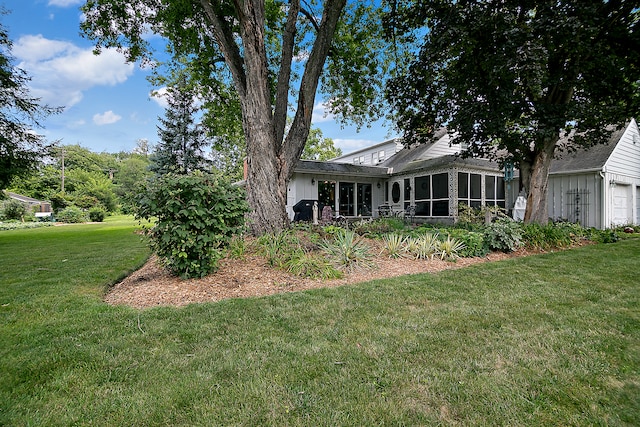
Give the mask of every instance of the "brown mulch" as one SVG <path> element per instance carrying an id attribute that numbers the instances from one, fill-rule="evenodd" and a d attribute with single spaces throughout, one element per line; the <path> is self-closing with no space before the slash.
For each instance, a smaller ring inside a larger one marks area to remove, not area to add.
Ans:
<path id="1" fill-rule="evenodd" d="M 217 272 L 201 279 L 182 279 L 172 276 L 163 269 L 155 257 L 151 257 L 145 265 L 121 282 L 112 287 L 105 297 L 106 302 L 113 305 L 126 305 L 136 308 L 146 308 L 158 306 L 182 306 L 193 303 L 218 301 L 229 298 L 260 296 L 318 288 L 342 286 L 377 279 L 420 273 L 432 273 L 448 269 L 462 268 L 474 264 L 528 255 L 531 251 L 522 250 L 509 254 L 494 252 L 484 257 L 458 259 L 455 263 L 437 259 L 431 260 L 419 260 L 407 258 L 391 259 L 384 255 L 378 256 L 375 261 L 376 267 L 365 270 L 359 270 L 346 274 L 343 279 L 326 280 L 302 278 L 268 266 L 266 260 L 258 255 L 248 254 L 242 259 L 223 258 Z M 380 253 L 378 245 L 375 253 Z"/>

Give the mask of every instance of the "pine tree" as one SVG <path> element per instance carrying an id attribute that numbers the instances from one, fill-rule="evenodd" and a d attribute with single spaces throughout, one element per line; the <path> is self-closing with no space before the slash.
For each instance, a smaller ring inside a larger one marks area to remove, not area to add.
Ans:
<path id="1" fill-rule="evenodd" d="M 180 76 L 175 86 L 168 88 L 166 95 L 168 103 L 164 118 L 160 118 L 161 124 L 158 128 L 159 142 L 151 156 L 150 170 L 157 175 L 165 175 L 171 172 L 181 174 L 187 174 L 196 170 L 209 170 L 210 161 L 205 157 L 204 150 L 207 144 L 204 131 L 196 121 L 196 116 L 200 109 L 195 102 L 194 91 L 188 85 L 185 76 Z"/>

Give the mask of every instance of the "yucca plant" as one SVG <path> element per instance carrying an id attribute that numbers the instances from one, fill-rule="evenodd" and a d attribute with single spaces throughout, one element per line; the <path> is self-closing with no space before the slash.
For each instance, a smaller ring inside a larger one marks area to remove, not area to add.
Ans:
<path id="1" fill-rule="evenodd" d="M 304 252 L 289 259 L 285 264 L 287 271 L 297 276 L 318 279 L 333 279 L 342 278 L 343 276 L 342 272 L 333 267 L 333 265 L 324 258 L 309 252 Z"/>
<path id="2" fill-rule="evenodd" d="M 369 268 L 374 265 L 371 259 L 370 249 L 362 239 L 354 232 L 350 230 L 344 230 L 336 234 L 333 241 L 324 240 L 321 245 L 321 248 L 338 267 L 346 270 L 350 270 L 358 267 Z"/>
<path id="3" fill-rule="evenodd" d="M 382 241 L 383 239 L 384 248 L 390 258 L 399 258 L 403 256 L 406 251 L 406 245 L 407 237 L 396 233 L 391 233 L 383 236 Z"/>
<path id="4" fill-rule="evenodd" d="M 438 233 L 426 233 L 418 237 L 409 240 L 412 242 L 408 242 L 407 249 L 417 259 L 432 259 L 438 250 L 439 246 Z"/>
<path id="5" fill-rule="evenodd" d="M 448 235 L 448 238 L 440 242 L 439 243 L 439 251 L 440 259 L 444 260 L 453 261 L 460 257 L 459 256 L 458 252 L 465 250 L 465 244 L 461 241 Z"/>

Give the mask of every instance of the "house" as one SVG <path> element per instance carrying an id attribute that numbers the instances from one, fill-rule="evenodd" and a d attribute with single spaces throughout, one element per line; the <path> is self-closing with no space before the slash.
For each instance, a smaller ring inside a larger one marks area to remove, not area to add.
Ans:
<path id="1" fill-rule="evenodd" d="M 10 192 L 4 192 L 10 198 L 18 201 L 24 204 L 30 212 L 34 212 L 36 217 L 47 217 L 52 215 L 51 203 L 47 202 L 44 202 L 33 198 Z"/>
<path id="2" fill-rule="evenodd" d="M 317 201 L 320 206 L 330 206 L 335 214 L 348 218 L 372 218 L 388 214 L 410 215 L 418 221 L 451 223 L 456 219 L 458 203 L 464 203 L 471 206 L 496 205 L 511 210 L 518 195 L 518 176 L 512 183 L 504 183 L 504 173 L 495 162 L 480 158 L 464 158 L 459 155 L 461 147 L 450 143 L 450 137 L 444 128 L 434 134 L 433 143 L 406 147 L 397 138 L 324 162 L 300 160 L 288 185 L 287 210 L 291 219 L 295 218 L 294 206 L 301 201 Z M 625 128 L 613 133 L 608 143 L 561 156 L 553 161 L 550 171 L 548 190 L 548 211 L 551 219 L 566 220 L 601 229 L 624 224 L 640 224 L 640 135 L 636 121 L 632 119 Z"/>
<path id="3" fill-rule="evenodd" d="M 547 200 L 549 217 L 554 220 L 565 220 L 578 223 L 586 227 L 592 227 L 603 229 L 621 225 L 640 224 L 640 135 L 637 122 L 633 118 L 624 128 L 613 132 L 607 143 L 584 149 L 569 154 L 565 153 L 553 160 L 550 169 Z M 517 177 L 513 188 L 518 188 Z M 559 143 L 566 144 L 566 139 Z"/>
<path id="4" fill-rule="evenodd" d="M 400 215 L 409 214 L 418 221 L 442 222 L 449 223 L 455 221 L 458 203 L 464 202 L 472 206 L 489 205 L 506 206 L 505 189 L 503 174 L 496 163 L 485 159 L 459 157 L 460 147 L 450 143 L 450 137 L 444 128 L 434 134 L 433 143 L 397 149 L 403 145 L 399 139 L 392 140 L 325 162 L 300 160 L 288 185 L 287 210 L 291 219 L 295 219 L 295 205 L 301 201 L 318 201 L 319 206 L 330 206 L 335 214 L 347 218 L 374 218 L 385 214 Z M 381 152 L 385 153 L 381 162 Z"/>

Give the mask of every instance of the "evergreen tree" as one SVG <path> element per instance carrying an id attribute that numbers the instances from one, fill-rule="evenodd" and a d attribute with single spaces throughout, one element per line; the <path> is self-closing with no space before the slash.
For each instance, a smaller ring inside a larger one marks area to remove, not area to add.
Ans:
<path id="1" fill-rule="evenodd" d="M 161 124 L 158 128 L 159 142 L 151 156 L 150 170 L 157 175 L 165 175 L 171 172 L 181 174 L 187 174 L 196 170 L 208 170 L 210 161 L 205 158 L 204 150 L 207 144 L 203 129 L 196 121 L 196 114 L 200 111 L 195 101 L 194 92 L 189 86 L 185 75 L 178 77 L 176 85 L 168 88 L 166 95 L 168 103 L 164 118 L 160 118 Z"/>
<path id="2" fill-rule="evenodd" d="M 0 23 L 0 190 L 6 188 L 13 177 L 26 175 L 37 166 L 39 158 L 45 155 L 46 149 L 46 142 L 44 137 L 33 132 L 33 128 L 41 127 L 40 120 L 47 115 L 58 113 L 60 109 L 40 104 L 39 99 L 31 96 L 27 85 L 30 79 L 25 71 L 14 66 L 11 54 L 12 43 L 6 30 Z M 7 13 L 4 9 L 0 7 L 0 15 Z"/>

